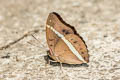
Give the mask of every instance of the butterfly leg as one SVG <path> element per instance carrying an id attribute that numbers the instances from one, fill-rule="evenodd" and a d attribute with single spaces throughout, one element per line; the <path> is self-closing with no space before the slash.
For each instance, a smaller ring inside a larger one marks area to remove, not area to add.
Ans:
<path id="1" fill-rule="evenodd" d="M 60 61 L 60 68 L 62 71 L 62 63 Z"/>
<path id="2" fill-rule="evenodd" d="M 62 75 L 64 73 L 63 66 L 62 67 L 62 62 L 60 62 L 60 70 L 62 71 Z"/>
<path id="3" fill-rule="evenodd" d="M 49 56 L 50 51 L 48 49 L 47 54 L 47 55 L 45 59 L 47 64 L 50 64 L 50 62 L 58 62 L 54 60 Z"/>
<path id="4" fill-rule="evenodd" d="M 61 62 L 59 57 L 60 56 L 56 57 L 57 61 L 59 61 L 60 65 L 60 69 L 63 73 L 62 65 L 62 62 Z"/>

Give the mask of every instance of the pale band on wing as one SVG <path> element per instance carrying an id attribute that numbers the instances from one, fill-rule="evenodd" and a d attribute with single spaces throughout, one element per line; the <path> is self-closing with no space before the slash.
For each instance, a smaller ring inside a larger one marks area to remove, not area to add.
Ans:
<path id="1" fill-rule="evenodd" d="M 66 44 L 69 48 L 74 54 L 74 56 L 75 54 L 77 58 L 85 63 L 86 63 L 86 62 L 79 53 L 70 42 L 66 39 L 65 39 L 64 35 L 61 34 L 52 27 L 49 25 L 46 26 L 49 28 L 59 36 Z"/>

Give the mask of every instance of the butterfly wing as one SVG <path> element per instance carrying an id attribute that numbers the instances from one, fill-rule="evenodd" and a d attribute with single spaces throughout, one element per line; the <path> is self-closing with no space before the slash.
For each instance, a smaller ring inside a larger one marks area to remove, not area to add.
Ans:
<path id="1" fill-rule="evenodd" d="M 50 55 L 55 55 L 55 50 L 54 52 L 55 46 L 60 38 L 56 35 L 58 34 L 56 34 L 49 28 L 47 26 L 51 26 L 52 27 L 57 31 L 64 35 L 69 34 L 74 34 L 74 32 L 70 27 L 66 26 L 67 25 L 63 23 L 65 22 L 63 22 L 61 17 L 56 13 L 52 12 L 54 13 L 50 13 L 47 20 L 46 24 L 46 37 L 48 45 L 50 49 Z"/>
<path id="2" fill-rule="evenodd" d="M 70 49 L 62 39 L 61 38 L 57 44 L 56 43 L 55 51 L 59 59 L 59 62 L 70 64 L 81 64 L 84 62 L 80 60 L 73 54 L 73 53 Z M 86 62 L 90 61 L 89 60 L 89 57 L 86 46 L 85 45 L 81 38 L 78 36 L 73 34 L 69 34 L 64 37 L 67 39 L 73 46 L 74 44 L 75 49 L 79 52 L 79 55 L 83 57 Z"/>
<path id="3" fill-rule="evenodd" d="M 75 48 L 83 58 L 86 62 L 89 62 L 89 56 L 88 52 L 87 47 L 84 42 L 81 38 L 82 37 L 77 36 L 79 35 L 72 34 L 68 34 L 70 35 L 66 35 L 65 37 Z M 71 36 L 72 36 L 72 37 L 71 38 Z"/>
<path id="4" fill-rule="evenodd" d="M 47 20 L 46 27 L 46 37 L 48 45 L 50 49 L 50 53 L 49 56 L 55 60 L 59 62 L 70 64 L 79 64 L 83 63 L 83 61 L 79 59 L 78 58 L 74 53 L 73 55 L 73 53 L 66 43 L 58 36 L 59 35 L 55 33 L 54 29 L 55 30 L 61 34 L 70 42 L 79 53 L 78 54 L 83 57 L 83 59 L 87 62 L 89 62 L 89 56 L 87 52 L 88 52 L 86 46 L 84 42 L 72 27 L 64 22 L 60 16 L 56 13 L 50 13 Z M 52 27 L 54 30 L 53 30 L 49 27 Z"/>

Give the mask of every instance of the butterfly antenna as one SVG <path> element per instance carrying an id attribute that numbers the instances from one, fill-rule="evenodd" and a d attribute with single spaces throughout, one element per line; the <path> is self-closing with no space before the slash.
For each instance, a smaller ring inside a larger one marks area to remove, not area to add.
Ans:
<path id="1" fill-rule="evenodd" d="M 31 35 L 37 42 L 41 43 L 32 33 Z"/>
<path id="2" fill-rule="evenodd" d="M 26 42 L 29 44 L 36 47 L 41 48 L 39 47 L 34 44 L 30 42 Z"/>
<path id="3" fill-rule="evenodd" d="M 30 35 L 39 43 L 41 43 L 40 40 L 39 40 L 32 34 Z M 40 44 L 43 46 L 45 45 Z M 39 46 L 39 48 L 40 48 L 40 47 Z"/>

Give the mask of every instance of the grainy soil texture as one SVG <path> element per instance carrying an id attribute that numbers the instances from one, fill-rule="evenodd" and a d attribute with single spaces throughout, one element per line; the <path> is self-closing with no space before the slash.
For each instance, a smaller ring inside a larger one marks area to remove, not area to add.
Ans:
<path id="1" fill-rule="evenodd" d="M 0 52 L 0 80 L 120 80 L 120 0 L 0 0 L 0 47 L 10 44 L 6 49 L 4 47 Z M 88 48 L 90 57 L 90 61 L 87 66 L 83 65 L 66 65 L 68 64 L 63 65 L 62 70 L 60 69 L 60 65 L 58 64 L 51 65 L 47 64 L 47 66 L 44 58 L 47 54 L 48 49 L 49 50 L 48 46 L 46 42 L 46 32 L 45 34 L 46 22 L 47 18 L 50 12 L 56 12 L 60 14 L 62 16 L 63 20 L 75 27 L 75 28 L 85 41 Z M 24 36 L 27 32 L 29 32 L 35 36 L 39 41 L 39 42 L 30 35 Z M 39 32 L 34 34 L 33 30 L 39 30 Z"/>

